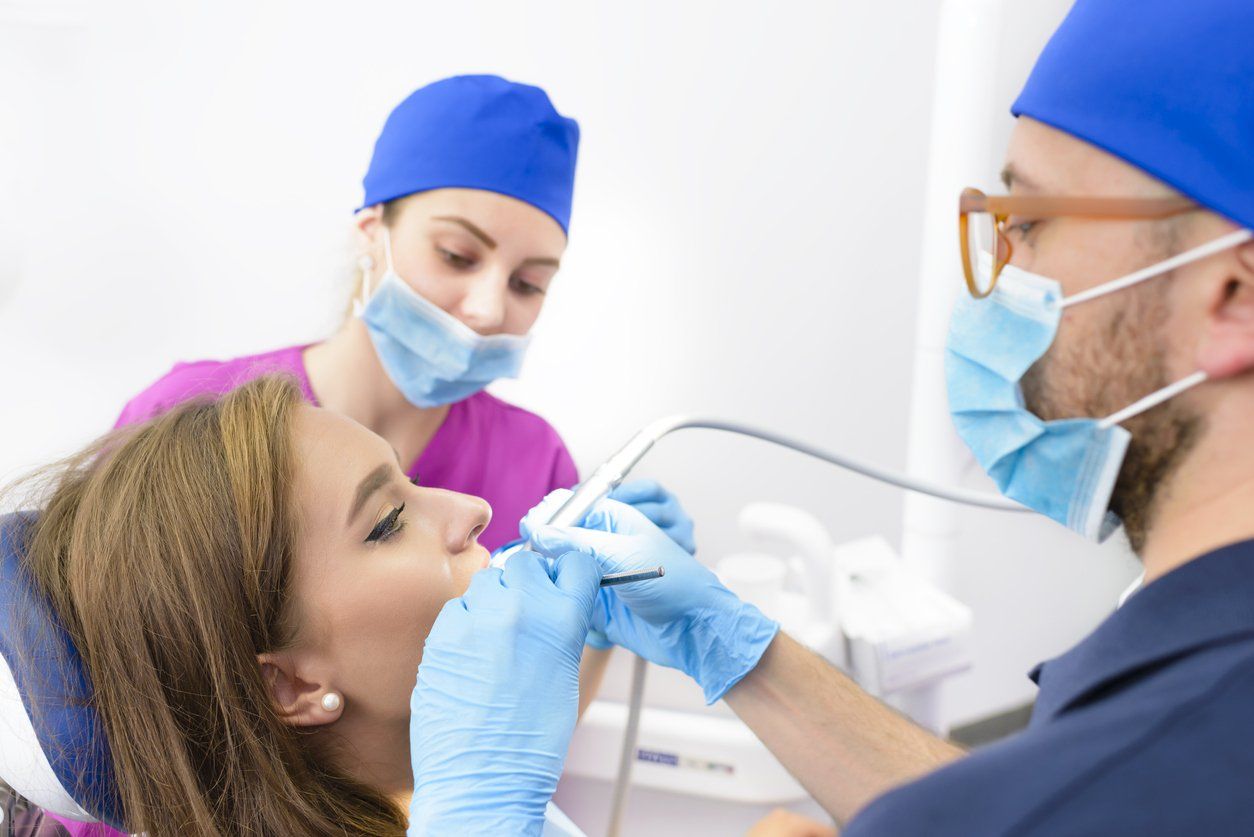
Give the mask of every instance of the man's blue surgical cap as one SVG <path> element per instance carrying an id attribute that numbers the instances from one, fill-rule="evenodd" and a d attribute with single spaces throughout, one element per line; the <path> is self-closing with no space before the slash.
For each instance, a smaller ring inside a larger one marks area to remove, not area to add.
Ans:
<path id="1" fill-rule="evenodd" d="M 365 178 L 363 208 L 422 191 L 451 187 L 487 190 L 523 200 L 550 215 L 568 232 L 579 136 L 578 123 L 558 113 L 543 90 L 489 75 L 455 76 L 418 89 L 391 112 L 378 139 Z"/>
<path id="2" fill-rule="evenodd" d="M 1119 157 L 1211 209 L 1248 228 L 1254 228 L 1254 3 L 1249 0 L 1078 0 L 1044 50 L 1011 112 L 1016 116 L 1028 116 L 1087 141 Z"/>

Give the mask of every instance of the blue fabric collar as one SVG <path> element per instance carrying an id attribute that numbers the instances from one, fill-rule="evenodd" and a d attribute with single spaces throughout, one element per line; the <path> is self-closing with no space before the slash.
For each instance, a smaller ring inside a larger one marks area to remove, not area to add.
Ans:
<path id="1" fill-rule="evenodd" d="M 1040 687 L 1032 724 L 1051 720 L 1097 689 L 1117 679 L 1203 647 L 1243 636 L 1254 636 L 1254 540 L 1229 545 L 1191 561 L 1141 589 L 1085 639 L 1063 655 L 1037 666 L 1029 675 Z"/>

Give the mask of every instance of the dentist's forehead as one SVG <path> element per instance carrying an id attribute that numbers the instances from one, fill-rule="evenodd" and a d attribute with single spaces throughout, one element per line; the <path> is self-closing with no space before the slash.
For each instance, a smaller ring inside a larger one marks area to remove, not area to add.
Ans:
<path id="1" fill-rule="evenodd" d="M 1029 117 L 1019 117 L 1012 132 L 1002 173 L 1003 184 L 1017 192 L 1047 194 L 1127 197 L 1172 194 L 1171 189 L 1145 172 L 1086 141 Z"/>

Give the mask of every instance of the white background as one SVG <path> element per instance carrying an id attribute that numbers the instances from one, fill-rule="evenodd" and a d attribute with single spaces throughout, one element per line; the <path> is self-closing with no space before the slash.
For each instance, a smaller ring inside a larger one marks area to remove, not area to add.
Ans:
<path id="1" fill-rule="evenodd" d="M 348 291 L 348 227 L 374 137 L 391 107 L 418 85 L 459 72 L 494 72 L 542 86 L 583 131 L 570 251 L 541 321 L 524 380 L 498 391 L 544 414 L 560 429 L 585 472 L 646 421 L 671 412 L 703 412 L 753 421 L 890 466 L 903 468 L 938 6 L 924 0 L 860 2 L 456 2 L 100 2 L 0 0 L 0 479 L 68 451 L 109 427 L 124 402 L 178 360 L 233 356 L 318 338 L 333 330 Z M 1046 521 L 972 512 L 957 593 L 977 612 L 977 667 L 947 688 L 947 715 L 962 722 L 1031 698 L 1026 668 L 1072 644 L 1106 614 L 1135 569 L 1122 544 L 1092 548 Z M 899 541 L 900 493 L 747 441 L 692 434 L 662 443 L 645 469 L 677 490 L 698 521 L 702 555 L 711 560 L 738 547 L 734 515 L 745 501 L 771 498 L 818 513 L 838 542 L 877 532 Z M 1015 3 L 999 50 L 1006 108 L 1067 3 Z M 1006 111 L 990 116 L 992 129 L 1007 134 L 1012 120 Z M 988 160 L 990 183 L 1001 160 Z"/>

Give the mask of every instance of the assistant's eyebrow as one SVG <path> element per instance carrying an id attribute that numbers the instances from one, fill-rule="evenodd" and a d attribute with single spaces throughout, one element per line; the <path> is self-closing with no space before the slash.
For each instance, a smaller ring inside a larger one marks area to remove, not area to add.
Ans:
<path id="1" fill-rule="evenodd" d="M 556 269 L 560 269 L 560 260 L 550 257 L 533 257 L 524 260 L 519 267 L 525 267 L 533 265 L 546 266 L 550 266 Z"/>
<path id="2" fill-rule="evenodd" d="M 390 482 L 393 474 L 393 464 L 385 463 L 372 470 L 361 482 L 358 486 L 347 518 L 346 525 L 350 525 L 371 495 Z"/>
<path id="3" fill-rule="evenodd" d="M 432 220 L 452 223 L 461 226 L 477 238 L 481 240 L 489 249 L 495 249 L 498 243 L 481 229 L 467 219 L 456 216 L 435 216 Z"/>

